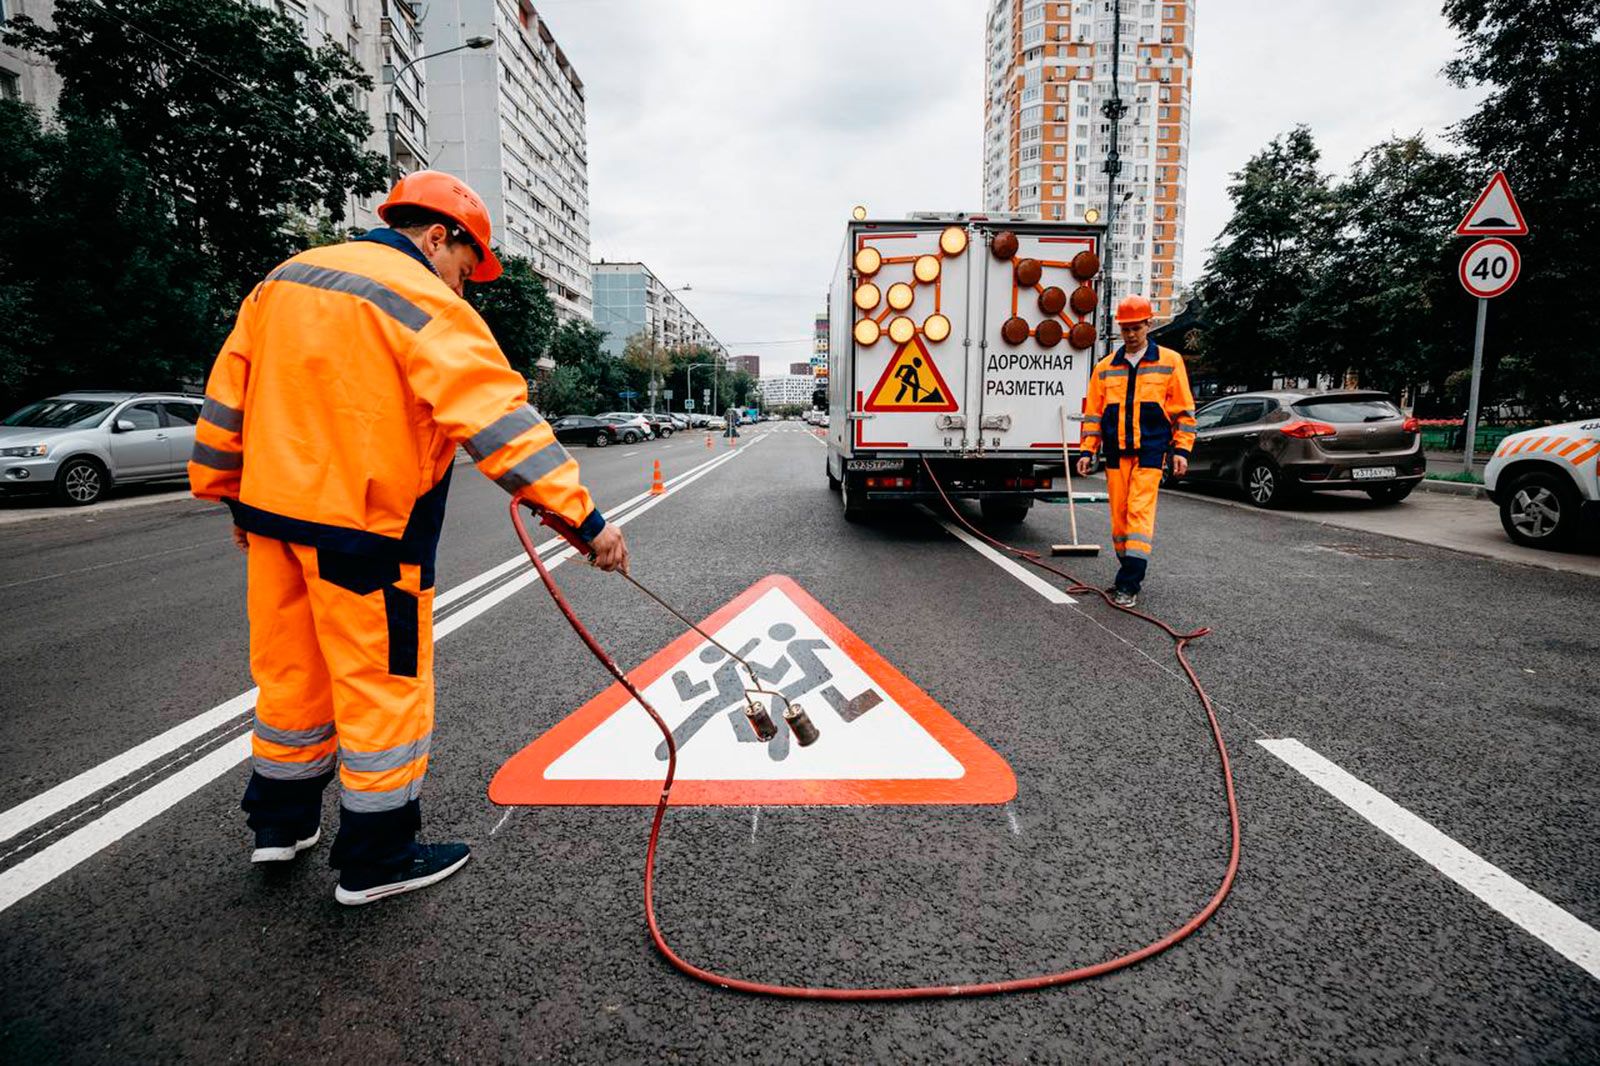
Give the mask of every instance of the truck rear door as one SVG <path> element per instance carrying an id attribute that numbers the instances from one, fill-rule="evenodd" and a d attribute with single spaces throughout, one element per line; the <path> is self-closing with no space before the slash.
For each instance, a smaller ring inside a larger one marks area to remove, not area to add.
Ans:
<path id="1" fill-rule="evenodd" d="M 968 302 L 973 295 L 972 264 L 982 250 L 974 248 L 966 226 L 940 223 L 861 223 L 851 227 L 851 305 L 852 380 L 846 382 L 852 451 L 957 451 L 964 447 L 962 421 L 968 390 L 967 344 L 976 342 L 969 330 Z"/>
<path id="2" fill-rule="evenodd" d="M 1034 455 L 1044 460 L 1058 458 L 1063 444 L 1060 411 L 1074 417 L 1084 409 L 1089 373 L 1095 360 L 1098 295 L 1093 283 L 1099 270 L 1099 231 L 1038 223 L 993 223 L 974 226 L 974 268 L 981 278 L 977 310 L 979 337 L 966 405 L 976 445 L 984 454 Z M 1066 445 L 1079 444 L 1081 423 L 1068 420 Z"/>

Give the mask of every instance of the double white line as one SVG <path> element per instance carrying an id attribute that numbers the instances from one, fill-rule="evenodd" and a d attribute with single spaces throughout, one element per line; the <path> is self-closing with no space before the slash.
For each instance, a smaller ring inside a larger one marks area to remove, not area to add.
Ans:
<path id="1" fill-rule="evenodd" d="M 246 729 L 152 787 L 0 874 L 0 913 L 231 770 L 250 756 L 250 731 Z M 237 720 L 253 710 L 259 689 L 253 688 L 66 781 L 33 798 L 0 813 L 0 841 L 7 840 L 89 798 L 156 761 Z M 435 613 L 521 569 L 525 571 L 435 624 L 435 643 L 501 603 L 538 579 L 524 552 L 437 596 Z M 742 453 L 749 445 L 707 461 L 666 483 L 664 494 L 641 493 L 610 509 L 609 522 L 622 526 Z M 563 539 L 551 537 L 535 549 L 551 571 L 577 553 Z"/>

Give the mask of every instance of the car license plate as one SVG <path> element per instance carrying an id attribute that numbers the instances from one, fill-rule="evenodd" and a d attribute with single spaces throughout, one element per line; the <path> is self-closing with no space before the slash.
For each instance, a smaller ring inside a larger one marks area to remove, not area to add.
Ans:
<path id="1" fill-rule="evenodd" d="M 1397 468 L 1390 466 L 1355 468 L 1351 471 L 1354 480 L 1367 480 L 1390 479 L 1397 477 Z"/>

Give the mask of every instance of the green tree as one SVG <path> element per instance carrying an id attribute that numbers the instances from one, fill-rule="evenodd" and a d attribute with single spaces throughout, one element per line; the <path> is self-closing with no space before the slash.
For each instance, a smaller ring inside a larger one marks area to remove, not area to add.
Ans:
<path id="1" fill-rule="evenodd" d="M 35 111 L 14 102 L 0 102 L 0 224 L 9 237 L 0 247 L 0 390 L 8 407 L 46 392 L 76 385 L 173 387 L 194 373 L 212 353 L 212 296 L 204 264 L 175 239 L 172 205 L 110 124 L 74 118 L 59 129 L 44 130 Z"/>
<path id="2" fill-rule="evenodd" d="M 1431 150 L 1420 136 L 1387 140 L 1367 151 L 1333 192 L 1332 209 L 1336 221 L 1316 255 L 1313 281 L 1293 319 L 1298 335 L 1294 347 L 1310 374 L 1323 373 L 1338 381 L 1353 372 L 1362 385 L 1394 393 L 1426 382 L 1440 389 L 1446 376 L 1457 367 L 1471 306 L 1455 277 L 1453 227 L 1460 215 L 1465 181 L 1458 158 Z"/>
<path id="3" fill-rule="evenodd" d="M 1209 326 L 1204 339 L 1205 362 L 1218 374 L 1235 382 L 1265 388 L 1276 374 L 1304 372 L 1296 350 L 1299 340 L 1298 311 L 1313 287 L 1319 260 L 1324 254 L 1333 226 L 1333 199 L 1326 177 L 1317 169 L 1320 155 L 1308 128 L 1302 125 L 1274 139 L 1235 174 L 1228 191 L 1235 208 L 1197 286 Z"/>
<path id="4" fill-rule="evenodd" d="M 485 320 L 512 367 L 531 379 L 537 374 L 536 361 L 550 348 L 556 329 L 555 310 L 542 281 L 527 258 L 509 255 L 502 258 L 503 274 L 493 282 L 468 285 L 466 297 Z"/>
<path id="5" fill-rule="evenodd" d="M 6 43 L 47 56 L 64 81 L 58 113 L 63 125 L 107 121 L 170 202 L 176 224 L 171 238 L 208 266 L 219 288 L 219 308 L 230 311 L 266 270 L 294 252 L 295 213 L 342 220 L 348 195 L 369 196 L 385 187 L 386 160 L 363 147 L 372 130 L 365 110 L 356 103 L 373 85 L 349 54 L 331 43 L 312 50 L 301 41 L 299 26 L 275 11 L 254 4 L 206 0 L 57 0 L 49 31 L 21 16 L 8 22 L 2 35 Z"/>
<path id="6" fill-rule="evenodd" d="M 1552 417 L 1600 410 L 1600 363 L 1591 352 L 1600 328 L 1600 306 L 1592 297 L 1595 277 L 1600 277 L 1600 123 L 1595 120 L 1595 101 L 1600 98 L 1600 6 L 1589 0 L 1446 0 L 1443 13 L 1462 38 L 1460 51 L 1445 73 L 1459 86 L 1487 86 L 1490 92 L 1477 112 L 1457 126 L 1454 136 L 1476 163 L 1473 183 L 1481 188 L 1497 166 L 1505 169 L 1532 232 L 1515 240 L 1523 259 L 1521 278 L 1508 293 L 1491 301 L 1484 356 L 1488 375 L 1481 396 L 1504 396 L 1520 390 L 1541 414 Z M 1523 370 L 1509 386 L 1496 386 L 1492 368 L 1510 356 Z"/>

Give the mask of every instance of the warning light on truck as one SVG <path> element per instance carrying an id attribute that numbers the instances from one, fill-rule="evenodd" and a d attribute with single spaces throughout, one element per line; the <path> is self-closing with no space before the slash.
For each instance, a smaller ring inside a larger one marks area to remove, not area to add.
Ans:
<path id="1" fill-rule="evenodd" d="M 868 311 L 878 306 L 881 298 L 881 293 L 877 286 L 870 282 L 866 282 L 856 289 L 854 296 L 854 303 L 861 310 Z"/>
<path id="2" fill-rule="evenodd" d="M 868 246 L 857 251 L 853 260 L 856 271 L 863 277 L 868 277 L 875 274 L 880 268 L 882 264 L 882 254 L 875 248 Z"/>

